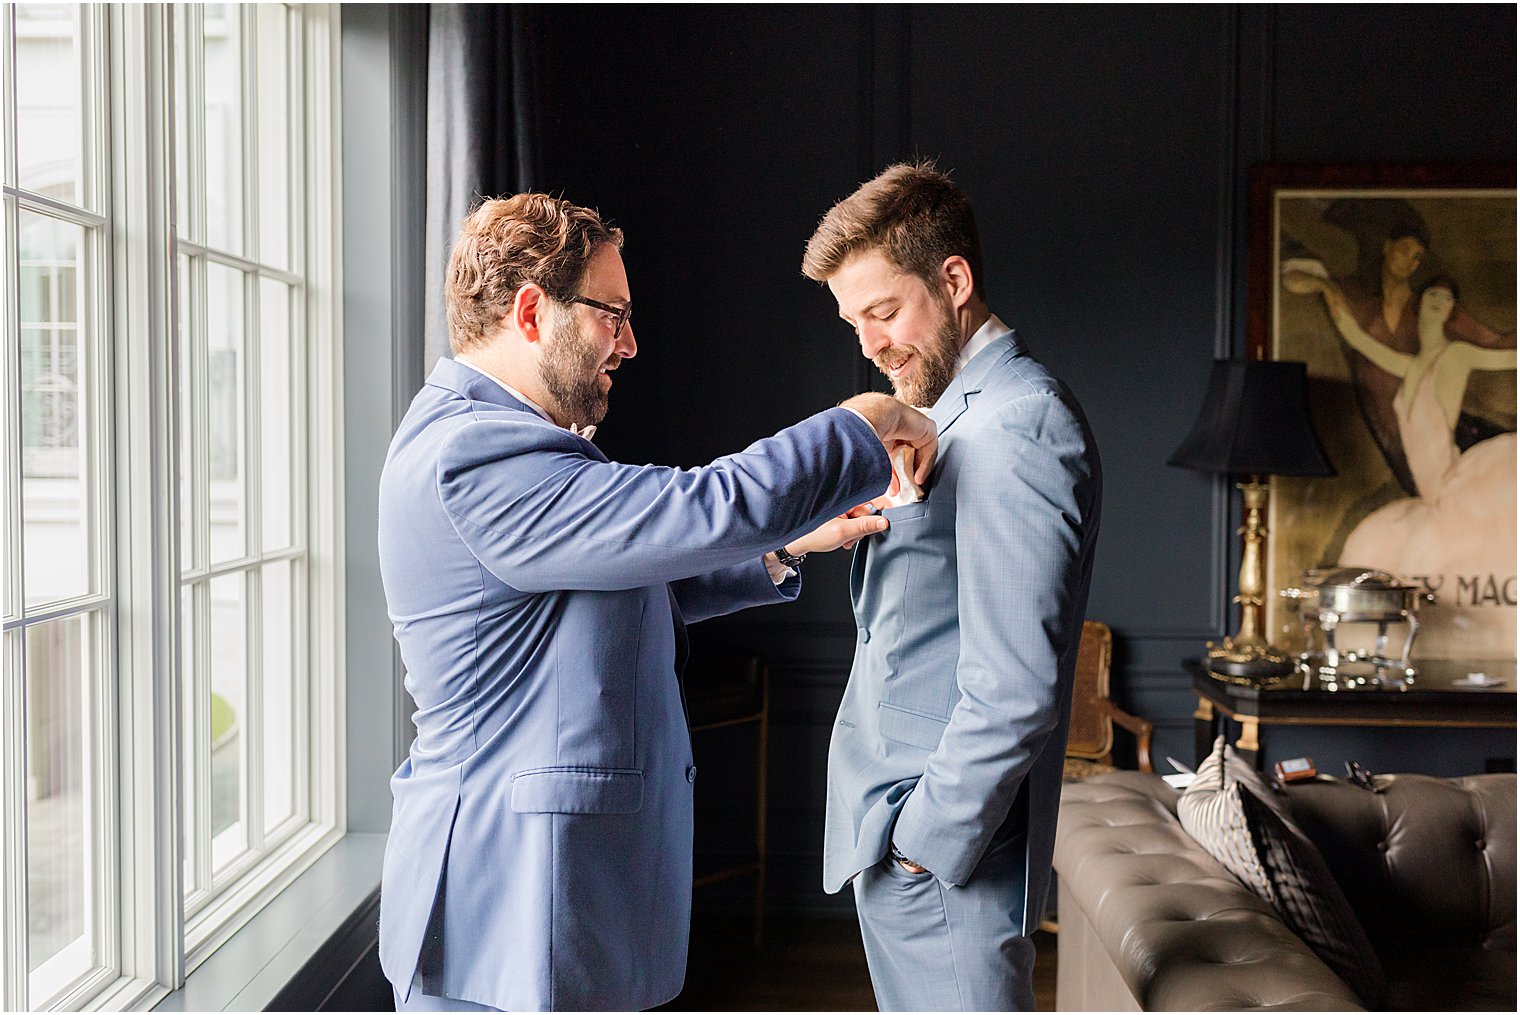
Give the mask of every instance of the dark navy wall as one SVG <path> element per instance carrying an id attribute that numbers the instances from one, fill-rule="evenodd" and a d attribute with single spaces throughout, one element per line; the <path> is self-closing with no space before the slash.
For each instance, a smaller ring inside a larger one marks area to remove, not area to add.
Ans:
<path id="1" fill-rule="evenodd" d="M 1224 632 L 1238 554 L 1228 487 L 1163 465 L 1195 415 L 1211 359 L 1244 346 L 1245 170 L 1256 162 L 1514 161 L 1515 155 L 1515 9 L 1507 6 L 1056 7 L 589 7 L 541 7 L 544 186 L 598 207 L 625 230 L 640 355 L 621 372 L 599 443 L 616 459 L 698 465 L 876 383 L 826 291 L 799 276 L 800 253 L 819 215 L 895 157 L 934 155 L 974 198 L 983 235 L 989 302 L 1072 387 L 1090 414 L 1107 470 L 1105 518 L 1089 614 L 1115 628 L 1117 695 L 1157 723 L 1160 753 L 1190 755 L 1192 698 L 1178 663 Z M 758 647 L 772 659 L 772 899 L 777 906 L 824 906 L 817 884 L 826 739 L 854 646 L 843 553 L 808 561 L 803 601 L 710 623 L 696 633 Z M 1385 770 L 1480 771 L 1486 758 L 1515 756 L 1512 733 L 1305 734 L 1282 743 L 1319 754 L 1322 768 L 1351 755 Z M 743 746 L 697 744 L 707 795 L 702 836 L 742 814 Z"/>

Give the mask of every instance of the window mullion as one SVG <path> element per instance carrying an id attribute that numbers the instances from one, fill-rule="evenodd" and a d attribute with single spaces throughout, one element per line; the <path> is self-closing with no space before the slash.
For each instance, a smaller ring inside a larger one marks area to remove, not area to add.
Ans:
<path id="1" fill-rule="evenodd" d="M 177 375 L 173 328 L 176 317 L 170 229 L 173 214 L 172 49 L 166 6 L 110 7 L 111 82 L 109 110 L 114 155 L 101 169 L 110 193 L 113 310 L 116 454 L 117 476 L 131 478 L 116 485 L 114 526 L 117 567 L 115 640 L 118 671 L 110 717 L 119 744 L 120 774 L 108 785 L 119 793 L 119 860 L 113 885 L 118 907 L 107 927 L 118 936 L 112 947 L 124 978 L 173 986 L 182 981 L 179 826 L 176 808 L 181 755 L 176 734 L 179 704 L 177 632 L 179 508 L 173 423 L 177 409 Z"/>
<path id="2" fill-rule="evenodd" d="M 192 593 L 195 633 L 194 673 L 188 677 L 194 688 L 195 715 L 185 719 L 184 724 L 191 745 L 188 764 L 193 765 L 195 794 L 185 805 L 193 808 L 190 820 L 186 822 L 186 836 L 193 835 L 195 843 L 193 859 L 197 889 L 209 892 L 212 881 L 212 783 L 211 742 L 209 734 L 211 687 L 211 610 L 210 581 L 195 583 Z"/>
<path id="3" fill-rule="evenodd" d="M 0 347 L 4 353 L 0 369 L 0 423 L 4 426 L 0 434 L 0 467 L 5 481 L 0 486 L 4 529 L 0 539 L 0 603 L 0 620 L 10 620 L 21 616 L 24 543 L 22 538 L 21 447 L 19 289 L 18 205 L 12 193 L 6 192 L 0 200 L 0 301 Z M 7 5 L 0 13 L 0 164 L 0 181 L 7 185 L 16 179 L 15 134 L 15 93 L 13 71 L 15 5 Z M 0 927 L 0 952 L 7 936 Z M 0 986 L 0 1009 L 6 1001 Z M 5 888 L 4 880 L 0 880 L 0 892 Z"/>
<path id="4" fill-rule="evenodd" d="M 185 800 L 184 835 L 195 843 L 190 853 L 194 890 L 183 905 L 187 930 L 194 912 L 209 897 L 212 881 L 212 773 L 210 737 L 211 707 L 211 602 L 209 581 L 197 581 L 192 587 L 194 635 L 193 671 L 183 678 L 190 688 L 194 709 L 184 714 L 181 741 L 187 744 L 186 766 L 192 771 L 194 794 Z M 196 567 L 208 565 L 212 557 L 211 524 L 210 360 L 209 261 L 204 256 L 191 259 L 193 326 L 187 334 L 194 362 L 191 377 L 193 452 L 195 460 L 195 524 Z M 187 78 L 192 89 L 185 106 L 190 142 L 191 207 L 196 241 L 209 242 L 208 124 L 206 118 L 206 8 L 204 4 L 186 5 Z M 180 945 L 184 951 L 187 943 L 182 937 Z"/>
<path id="5" fill-rule="evenodd" d="M 16 8 L 14 4 L 7 4 L 0 11 L 0 22 L 4 23 L 0 31 L 0 42 L 3 46 L 3 53 L 0 57 L 0 95 L 0 132 L 0 151 L 4 157 L 0 159 L 0 183 L 8 188 L 14 186 L 18 178 L 18 160 L 16 144 L 16 91 L 14 73 L 15 20 Z"/>
<path id="6" fill-rule="evenodd" d="M 346 664 L 343 636 L 345 591 L 340 520 L 344 509 L 343 483 L 324 482 L 323 477 L 343 476 L 342 403 L 342 322 L 338 310 L 342 282 L 340 255 L 342 201 L 334 152 L 327 140 L 341 135 L 342 123 L 335 99 L 339 91 L 338 12 L 330 6 L 296 8 L 302 27 L 293 78 L 302 82 L 301 115 L 303 166 L 291 203 L 302 226 L 300 252 L 303 283 L 300 320 L 307 382 L 304 439 L 306 494 L 299 522 L 305 556 L 305 693 L 299 699 L 308 748 L 302 761 L 304 780 L 298 785 L 308 814 L 315 822 L 345 824 L 346 797 L 342 715 L 344 698 L 340 684 L 316 679 L 317 674 L 342 673 Z M 330 196 L 318 205 L 314 195 Z"/>
<path id="7" fill-rule="evenodd" d="M 22 630 L 0 634 L 0 901 L 0 1010 L 17 1011 L 26 1008 L 27 883 L 25 861 L 25 724 L 22 695 L 24 667 Z M 0 335 L 5 361 L 0 366 L 3 411 L 0 462 L 3 469 L 4 551 L 0 556 L 0 581 L 4 581 L 4 613 L 20 616 L 22 563 L 20 471 L 20 360 L 18 302 L 14 297 L 18 286 L 17 205 L 9 191 L 0 203 L 3 220 L 0 271 Z M 15 6 L 7 4 L 0 12 L 0 138 L 0 182 L 11 184 L 16 178 L 13 55 Z"/>
<path id="8" fill-rule="evenodd" d="M 111 43 L 126 26 L 118 22 L 113 33 L 109 8 L 95 4 L 82 11 L 82 97 L 84 204 L 102 214 L 107 225 L 88 229 L 86 247 L 94 283 L 84 313 L 92 343 L 91 424 L 80 437 L 94 446 L 85 455 L 86 467 L 91 470 L 88 551 L 95 574 L 94 588 L 113 593 L 113 600 L 86 622 L 95 646 L 87 661 L 90 708 L 85 720 L 90 739 L 90 780 L 86 795 L 94 873 L 89 899 L 94 915 L 96 959 L 105 979 L 114 979 L 120 968 L 123 936 L 121 888 L 127 881 L 120 863 L 123 850 L 121 794 L 133 765 L 120 749 L 119 725 L 122 675 L 120 608 L 118 558 L 118 525 L 127 519 L 117 500 L 121 477 L 132 473 L 119 469 L 132 434 L 116 425 L 116 380 L 124 375 L 116 357 L 126 332 L 112 316 L 112 290 L 135 292 L 116 281 L 116 271 L 125 269 L 127 251 L 114 249 L 117 217 L 141 213 L 126 204 L 135 198 L 117 190 L 111 171 L 113 152 L 130 144 L 130 137 L 117 126 L 111 103 L 111 75 L 128 57 L 112 53 Z"/>
<path id="9" fill-rule="evenodd" d="M 245 848 L 256 855 L 263 846 L 263 653 L 262 568 L 255 563 L 245 584 L 246 622 L 246 657 L 244 687 L 245 735 L 242 778 L 245 804 L 243 811 Z M 262 428 L 260 424 L 262 375 L 260 274 L 244 272 L 244 296 L 245 418 L 244 423 L 246 547 L 255 561 L 262 557 Z M 262 260 L 259 211 L 258 132 L 258 24 L 253 4 L 240 7 L 242 54 L 241 108 L 244 252 L 255 264 Z"/>
<path id="10" fill-rule="evenodd" d="M 4 680 L 0 685 L 0 771 L 6 776 L 0 780 L 0 887 L 3 891 L 4 905 L 0 907 L 0 1009 L 7 1011 L 27 1011 L 27 930 L 26 805 L 25 797 L 26 733 L 23 693 L 25 668 L 23 654 L 24 630 L 6 634 L 0 642 L 3 659 Z"/>

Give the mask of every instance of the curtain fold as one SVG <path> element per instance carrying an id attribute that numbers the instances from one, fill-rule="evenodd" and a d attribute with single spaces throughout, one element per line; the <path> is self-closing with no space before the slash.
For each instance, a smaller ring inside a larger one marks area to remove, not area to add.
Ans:
<path id="1" fill-rule="evenodd" d="M 481 198 L 507 195 L 536 188 L 538 179 L 535 14 L 522 4 L 431 4 L 429 16 L 427 124 L 427 174 L 424 377 L 440 357 L 450 355 L 443 296 L 444 273 L 459 223 Z"/>

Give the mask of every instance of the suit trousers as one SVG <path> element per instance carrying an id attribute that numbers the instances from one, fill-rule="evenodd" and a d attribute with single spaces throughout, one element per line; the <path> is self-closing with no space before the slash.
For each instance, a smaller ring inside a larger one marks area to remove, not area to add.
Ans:
<path id="1" fill-rule="evenodd" d="M 1024 888 L 1012 862 L 1012 842 L 990 850 L 967 885 L 948 887 L 930 873 L 913 875 L 890 857 L 859 873 L 853 883 L 864 945 L 878 1008 L 883 1011 L 1034 1011 L 1032 979 L 1035 951 L 1031 940 L 1021 934 Z"/>

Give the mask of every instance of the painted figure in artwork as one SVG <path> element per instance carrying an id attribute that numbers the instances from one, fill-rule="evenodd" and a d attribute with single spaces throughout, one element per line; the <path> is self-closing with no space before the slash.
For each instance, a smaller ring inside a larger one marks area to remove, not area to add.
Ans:
<path id="1" fill-rule="evenodd" d="M 1397 484 L 1410 496 L 1418 492 L 1400 430 L 1394 400 L 1401 382 L 1399 375 L 1389 372 L 1368 349 L 1373 348 L 1413 357 L 1421 348 L 1412 280 L 1428 259 L 1429 241 L 1426 227 L 1411 207 L 1393 220 L 1380 242 L 1364 228 L 1355 229 L 1364 256 L 1362 269 L 1354 275 L 1332 279 L 1318 259 L 1294 258 L 1284 264 L 1283 284 L 1290 293 L 1321 293 L 1334 318 L 1331 292 L 1366 342 L 1352 342 L 1338 320 L 1335 326 L 1347 340 L 1345 348 L 1359 409 Z M 1458 305 L 1442 325 L 1445 339 L 1485 348 L 1515 349 L 1515 336 L 1490 328 Z M 1504 432 L 1506 428 L 1477 415 L 1462 412 L 1459 403 L 1453 427 L 1454 441 L 1463 450 Z M 1325 220 L 1352 231 L 1356 211 L 1365 212 L 1364 202 L 1335 202 L 1325 211 Z"/>
<path id="2" fill-rule="evenodd" d="M 1422 287 L 1415 323 L 1420 348 L 1412 355 L 1396 352 L 1376 340 L 1362 328 L 1335 283 L 1324 279 L 1285 278 L 1288 288 L 1309 286 L 1323 294 L 1341 338 L 1397 383 L 1391 404 L 1402 450 L 1416 493 L 1383 506 L 1361 521 L 1347 538 L 1340 555 L 1342 564 L 1380 567 L 1407 576 L 1509 574 L 1516 556 L 1516 434 L 1503 432 L 1462 450 L 1456 440 L 1456 428 L 1469 378 L 1476 370 L 1515 370 L 1517 351 L 1449 340 L 1447 326 L 1458 306 L 1459 291 L 1455 282 L 1442 276 Z"/>

